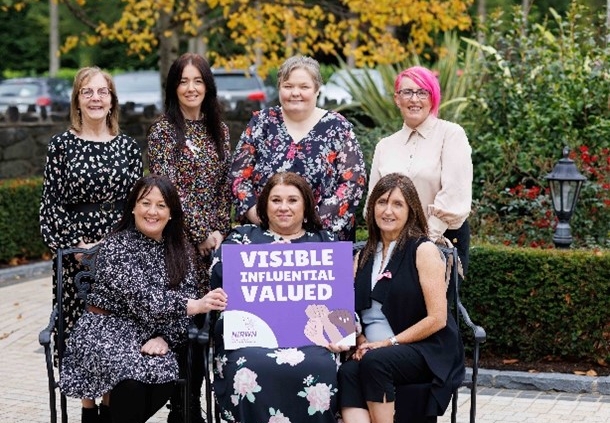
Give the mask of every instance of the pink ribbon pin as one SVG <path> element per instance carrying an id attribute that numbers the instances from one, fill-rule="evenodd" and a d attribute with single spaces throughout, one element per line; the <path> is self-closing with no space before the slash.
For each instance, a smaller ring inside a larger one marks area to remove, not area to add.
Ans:
<path id="1" fill-rule="evenodd" d="M 377 278 L 377 282 L 378 281 L 384 277 L 390 279 L 392 278 L 392 275 L 390 271 L 386 270 L 385 272 L 379 274 Z"/>

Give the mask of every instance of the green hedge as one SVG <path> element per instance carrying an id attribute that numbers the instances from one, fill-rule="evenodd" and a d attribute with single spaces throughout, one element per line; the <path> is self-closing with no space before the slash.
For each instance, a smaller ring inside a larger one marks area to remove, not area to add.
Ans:
<path id="1" fill-rule="evenodd" d="M 16 257 L 39 258 L 49 251 L 42 241 L 39 229 L 39 207 L 42 188 L 42 178 L 20 180 L 8 180 L 0 181 L 0 262 L 6 263 L 11 259 Z"/>
<path id="2" fill-rule="evenodd" d="M 461 289 L 462 300 L 468 309 L 474 321 L 486 329 L 488 338 L 484 348 L 493 353 L 525 360 L 558 357 L 569 359 L 610 360 L 610 252 L 595 250 L 547 250 L 490 246 L 477 246 L 471 249 L 469 274 Z"/>

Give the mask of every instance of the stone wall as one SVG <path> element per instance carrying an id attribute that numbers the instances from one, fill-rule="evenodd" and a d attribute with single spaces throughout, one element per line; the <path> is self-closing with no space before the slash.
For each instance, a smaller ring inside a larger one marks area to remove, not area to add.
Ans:
<path id="1" fill-rule="evenodd" d="M 53 135 L 65 131 L 69 125 L 68 117 L 55 115 L 42 117 L 25 114 L 8 118 L 0 117 L 0 179 L 21 178 L 37 176 L 42 176 L 45 163 L 48 142 Z M 147 154 L 146 132 L 155 117 L 124 113 L 121 119 L 121 130 L 136 139 L 142 149 L 145 167 Z M 252 108 L 245 107 L 233 113 L 227 113 L 225 121 L 229 127 L 232 145 L 234 148 L 252 113 Z"/>

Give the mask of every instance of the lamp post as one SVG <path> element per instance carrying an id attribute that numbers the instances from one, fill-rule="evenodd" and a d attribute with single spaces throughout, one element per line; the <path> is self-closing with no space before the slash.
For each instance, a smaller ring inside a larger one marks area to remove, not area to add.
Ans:
<path id="1" fill-rule="evenodd" d="M 572 242 L 571 229 L 569 223 L 575 208 L 582 185 L 586 178 L 579 172 L 574 163 L 574 161 L 568 158 L 570 149 L 566 146 L 563 150 L 563 158 L 558 161 L 551 172 L 545 178 L 549 181 L 553 206 L 558 222 L 553 238 L 553 242 L 557 248 L 569 248 Z"/>

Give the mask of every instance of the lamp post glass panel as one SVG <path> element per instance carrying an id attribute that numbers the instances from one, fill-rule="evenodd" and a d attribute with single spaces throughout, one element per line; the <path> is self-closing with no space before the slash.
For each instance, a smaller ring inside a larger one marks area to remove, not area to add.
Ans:
<path id="1" fill-rule="evenodd" d="M 563 153 L 563 157 L 546 177 L 550 185 L 553 207 L 557 217 L 558 221 L 553 238 L 553 242 L 557 248 L 567 248 L 571 245 L 572 241 L 571 229 L 569 223 L 575 208 L 582 185 L 586 178 L 579 172 L 574 163 L 574 161 L 568 158 L 569 152 L 569 148 L 564 146 Z"/>

